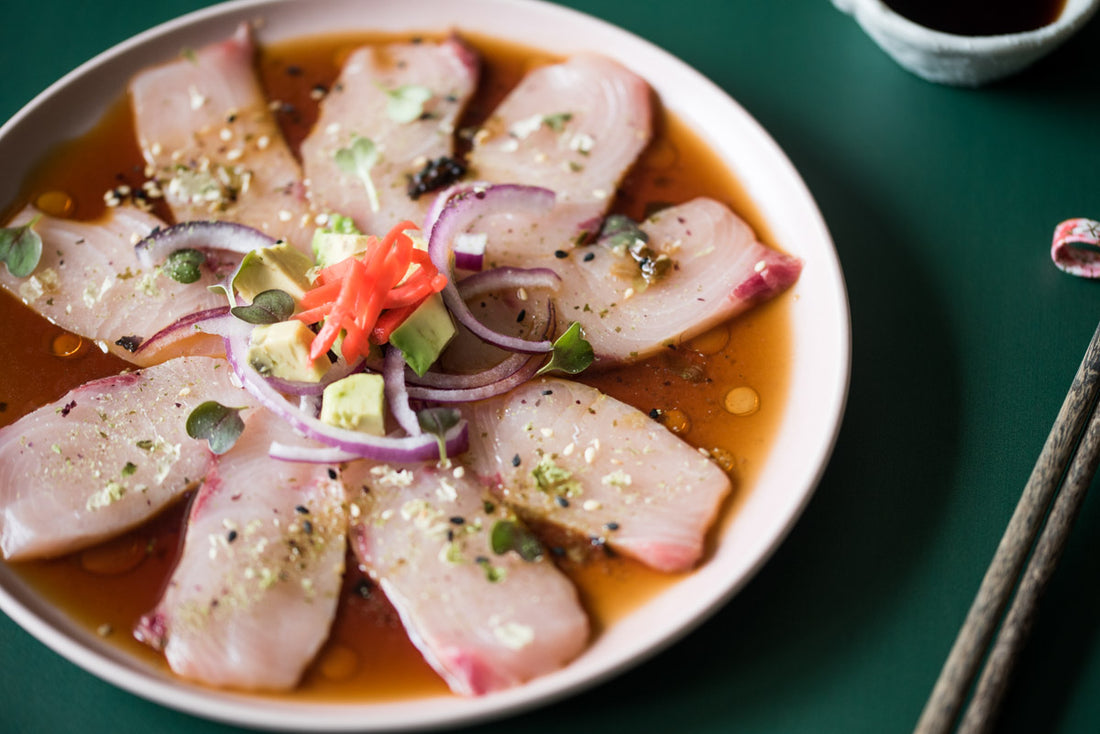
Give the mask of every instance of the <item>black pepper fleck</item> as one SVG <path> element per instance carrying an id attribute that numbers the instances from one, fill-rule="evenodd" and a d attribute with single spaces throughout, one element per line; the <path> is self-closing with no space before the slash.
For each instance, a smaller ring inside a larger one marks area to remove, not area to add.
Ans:
<path id="1" fill-rule="evenodd" d="M 134 336 L 124 336 L 114 342 L 116 345 L 121 347 L 127 351 L 132 353 L 136 351 L 143 341 L 143 338 L 139 336 Z"/>

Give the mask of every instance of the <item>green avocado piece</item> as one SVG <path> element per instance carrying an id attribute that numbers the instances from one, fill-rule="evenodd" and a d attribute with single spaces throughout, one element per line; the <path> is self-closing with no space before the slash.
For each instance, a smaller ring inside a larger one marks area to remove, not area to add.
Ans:
<path id="1" fill-rule="evenodd" d="M 402 351 L 406 363 L 421 377 L 438 358 L 455 335 L 456 331 L 451 315 L 445 306 L 442 298 L 438 293 L 430 296 L 399 326 L 391 333 L 389 342 Z"/>
<path id="2" fill-rule="evenodd" d="M 305 324 L 297 320 L 289 320 L 280 322 L 255 326 L 251 332 L 247 357 L 248 363 L 262 375 L 276 377 L 287 380 L 307 382 L 319 382 L 331 366 L 329 359 L 322 357 L 311 363 L 309 356 L 311 344 L 315 335 Z"/>
<path id="3" fill-rule="evenodd" d="M 314 234 L 311 245 L 316 265 L 321 269 L 337 263 L 349 257 L 366 251 L 371 238 L 367 235 L 357 234 L 347 234 L 317 229 Z"/>
<path id="4" fill-rule="evenodd" d="M 257 294 L 270 289 L 282 290 L 292 296 L 297 303 L 311 286 L 308 271 L 314 266 L 309 257 L 285 243 L 279 243 L 270 247 L 257 249 L 250 252 L 243 259 L 238 273 L 234 279 L 233 286 L 247 302 L 252 302 Z"/>
<path id="5" fill-rule="evenodd" d="M 380 436 L 385 435 L 384 418 L 385 395 L 383 378 L 380 374 L 364 373 L 357 373 L 336 381 L 326 387 L 322 395 L 321 421 L 333 426 Z"/>

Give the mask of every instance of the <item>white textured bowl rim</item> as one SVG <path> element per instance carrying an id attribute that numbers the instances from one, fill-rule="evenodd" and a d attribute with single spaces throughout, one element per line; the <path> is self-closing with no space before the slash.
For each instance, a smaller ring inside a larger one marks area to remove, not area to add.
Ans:
<path id="1" fill-rule="evenodd" d="M 905 41 L 913 46 L 938 51 L 950 51 L 987 56 L 1016 54 L 1022 48 L 1031 48 L 1059 40 L 1075 30 L 1097 10 L 1100 0 L 1066 0 L 1064 7 L 1053 22 L 1035 29 L 1014 33 L 980 36 L 970 36 L 939 31 L 919 24 L 892 9 L 882 0 L 833 0 L 838 7 L 854 15 L 867 25 L 877 27 L 889 35 Z"/>
<path id="2" fill-rule="evenodd" d="M 641 661 L 680 638 L 729 600 L 760 568 L 794 525 L 822 476 L 841 425 L 850 376 L 851 336 L 847 296 L 837 254 L 816 204 L 789 160 L 756 121 L 721 89 L 667 52 L 621 29 L 571 9 L 535 0 L 404 0 L 239 0 L 194 12 L 140 34 L 87 62 L 46 89 L 0 129 L 0 158 L 9 174 L 0 181 L 0 201 L 11 201 L 24 174 L 52 142 L 81 133 L 102 116 L 135 69 L 173 57 L 180 49 L 227 37 L 239 21 L 256 21 L 260 43 L 355 28 L 423 32 L 451 27 L 492 37 L 516 39 L 516 28 L 540 27 L 540 46 L 564 55 L 591 48 L 616 58 L 649 81 L 664 104 L 704 138 L 744 187 L 777 245 L 805 260 L 804 274 L 789 294 L 794 358 L 787 404 L 771 453 L 755 485 L 722 533 L 713 558 L 601 634 L 580 658 L 562 670 L 513 689 L 478 698 L 438 697 L 381 703 L 316 704 L 242 695 L 187 684 L 133 659 L 81 628 L 35 595 L 8 566 L 0 563 L 0 607 L 17 623 L 62 656 L 112 684 L 160 704 L 210 719 L 268 730 L 365 731 L 424 729 L 473 723 L 544 704 L 597 683 Z"/>

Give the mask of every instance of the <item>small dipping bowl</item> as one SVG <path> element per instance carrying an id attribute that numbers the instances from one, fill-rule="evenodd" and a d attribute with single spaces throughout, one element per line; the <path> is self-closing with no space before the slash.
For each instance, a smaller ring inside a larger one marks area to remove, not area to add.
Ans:
<path id="1" fill-rule="evenodd" d="M 881 0 L 832 0 L 836 7 L 852 16 L 872 39 L 904 68 L 929 81 L 951 85 L 975 87 L 1016 73 L 1056 48 L 1082 27 L 1100 7 L 1100 0 L 1067 0 L 1053 22 L 1029 31 L 996 35 L 960 35 L 938 31 L 921 25 L 894 11 Z"/>

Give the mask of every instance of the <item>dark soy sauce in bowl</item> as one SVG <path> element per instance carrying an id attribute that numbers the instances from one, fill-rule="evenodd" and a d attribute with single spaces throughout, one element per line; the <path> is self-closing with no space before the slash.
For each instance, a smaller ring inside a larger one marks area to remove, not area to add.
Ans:
<path id="1" fill-rule="evenodd" d="M 883 0 L 886 6 L 912 21 L 933 30 L 964 36 L 991 36 L 1032 31 L 1055 22 L 1065 6 L 1065 0 Z"/>

